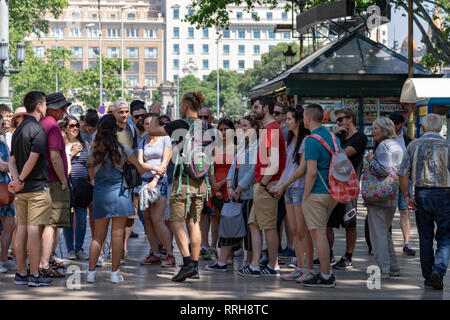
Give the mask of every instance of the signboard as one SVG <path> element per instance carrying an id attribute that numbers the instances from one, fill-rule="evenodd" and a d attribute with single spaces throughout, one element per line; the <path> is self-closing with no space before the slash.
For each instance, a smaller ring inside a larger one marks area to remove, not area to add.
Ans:
<path id="1" fill-rule="evenodd" d="M 424 116 L 428 114 L 428 105 L 424 105 L 426 106 L 420 106 L 418 111 L 418 115 L 420 116 Z"/>
<path id="2" fill-rule="evenodd" d="M 105 106 L 101 105 L 103 106 L 101 106 L 98 108 L 98 112 L 102 115 L 104 114 L 106 110 Z"/>

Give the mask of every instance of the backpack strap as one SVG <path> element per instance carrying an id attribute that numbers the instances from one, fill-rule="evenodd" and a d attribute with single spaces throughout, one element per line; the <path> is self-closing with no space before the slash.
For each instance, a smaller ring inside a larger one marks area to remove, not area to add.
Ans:
<path id="1" fill-rule="evenodd" d="M 330 147 L 326 141 L 320 136 L 316 134 L 312 134 L 312 135 L 307 136 L 310 137 L 314 138 L 320 142 L 332 155 L 335 153 Z"/>

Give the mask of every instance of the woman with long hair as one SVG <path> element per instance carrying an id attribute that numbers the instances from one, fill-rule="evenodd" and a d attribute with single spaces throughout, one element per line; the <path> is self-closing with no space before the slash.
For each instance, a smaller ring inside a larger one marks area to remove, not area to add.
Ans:
<path id="1" fill-rule="evenodd" d="M 244 246 L 247 253 L 246 265 L 250 263 L 252 258 L 251 235 L 248 226 L 248 220 L 253 202 L 253 187 L 255 180 L 255 167 L 258 148 L 258 132 L 259 126 L 257 121 L 251 116 L 245 116 L 241 122 L 241 128 L 244 138 L 239 145 L 239 149 L 234 158 L 227 175 L 226 180 L 228 197 L 230 201 L 242 202 L 242 210 L 246 231 L 246 235 L 244 238 Z M 232 254 L 232 247 L 241 244 L 242 238 L 224 238 L 220 237 L 219 240 L 220 253 L 217 261 L 210 265 L 205 266 L 205 270 L 216 271 L 227 271 L 227 260 Z"/>
<path id="2" fill-rule="evenodd" d="M 228 201 L 227 184 L 227 176 L 236 151 L 236 147 L 234 143 L 235 131 L 235 127 L 233 123 L 230 119 L 223 119 L 219 121 L 217 128 L 218 128 L 219 143 L 216 145 L 214 157 L 214 175 L 211 176 L 211 197 L 205 204 L 214 210 L 214 215 L 211 220 L 212 237 L 211 242 L 211 247 L 204 256 L 205 260 L 217 259 L 218 255 L 216 247 L 217 243 L 220 215 L 224 202 Z"/>
<path id="3" fill-rule="evenodd" d="M 136 167 L 141 176 L 144 172 L 144 170 L 137 160 L 132 150 L 128 147 L 119 143 L 117 136 L 118 129 L 115 117 L 112 115 L 106 115 L 98 122 L 98 128 L 88 160 L 89 169 L 88 169 L 91 182 L 94 186 L 93 201 L 93 214 L 95 221 L 95 233 L 90 247 L 89 258 L 89 268 L 87 272 L 87 282 L 96 282 L 96 266 L 102 247 L 107 235 L 110 219 L 112 222 L 111 232 L 112 260 L 112 265 L 110 277 L 111 282 L 116 283 L 122 282 L 123 278 L 120 272 L 119 266 L 123 253 L 123 240 L 127 218 L 134 214 L 134 209 L 131 189 L 127 188 L 123 174 L 123 166 L 126 160 Z"/>
<path id="4" fill-rule="evenodd" d="M 172 143 L 169 136 L 154 136 L 146 135 L 138 147 L 138 160 L 141 165 L 146 171 L 142 177 L 143 185 L 147 185 L 148 191 L 158 187 L 161 194 L 161 198 L 153 203 L 150 203 L 148 209 L 143 211 L 148 240 L 150 244 L 150 254 L 140 263 L 143 264 L 161 263 L 161 267 L 175 267 L 175 259 L 173 253 L 171 233 L 165 223 L 164 219 L 164 215 L 167 199 L 168 183 L 166 170 L 172 156 Z M 147 114 L 144 118 L 144 127 L 149 129 L 152 119 L 152 114 Z M 167 253 L 166 257 L 162 260 L 159 246 L 160 240 Z"/>
<path id="5" fill-rule="evenodd" d="M 303 108 L 297 108 L 291 107 L 287 109 L 286 125 L 289 131 L 287 142 L 287 159 L 286 166 L 279 183 L 270 191 L 281 194 L 285 191 L 285 204 L 290 227 L 293 238 L 297 266 L 293 272 L 288 275 L 283 277 L 284 280 L 296 281 L 300 283 L 313 277 L 312 271 L 313 267 L 313 245 L 311 236 L 307 228 L 305 219 L 302 210 L 302 202 L 305 185 L 305 179 L 304 174 L 306 170 L 306 162 L 304 157 L 305 143 L 305 138 L 310 132 L 304 127 L 303 120 Z M 304 264 L 304 257 L 306 253 L 306 267 Z"/>
<path id="6" fill-rule="evenodd" d="M 75 190 L 88 192 L 81 195 L 92 196 L 88 193 L 92 191 L 89 182 L 89 178 L 87 166 L 87 159 L 88 153 L 86 145 L 82 139 L 80 133 L 80 123 L 75 117 L 68 115 L 61 123 L 63 130 L 63 135 L 65 139 L 68 164 L 69 184 L 71 189 L 72 197 L 71 206 L 74 210 L 74 214 L 70 213 L 70 227 L 63 228 L 64 236 L 68 253 L 67 259 L 72 260 L 80 259 L 85 260 L 89 259 L 89 255 L 84 252 L 83 245 L 85 237 L 87 220 L 87 205 L 82 207 L 77 205 L 77 201 L 81 194 L 75 194 Z M 75 237 L 75 247 L 74 244 L 74 235 Z M 75 220 L 75 229 L 74 226 L 74 218 Z"/>

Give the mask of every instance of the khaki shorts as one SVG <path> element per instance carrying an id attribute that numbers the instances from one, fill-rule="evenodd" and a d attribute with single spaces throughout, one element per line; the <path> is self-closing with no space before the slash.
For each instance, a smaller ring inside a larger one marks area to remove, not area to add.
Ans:
<path id="1" fill-rule="evenodd" d="M 49 221 L 47 225 L 51 227 L 70 227 L 70 192 L 68 187 L 64 192 L 61 188 L 61 182 L 50 182 L 50 192 L 52 203 L 51 207 L 52 211 Z"/>
<path id="2" fill-rule="evenodd" d="M 182 177 L 181 192 L 177 195 L 178 185 L 178 179 L 174 179 L 172 191 L 170 195 L 169 205 L 170 209 L 170 221 L 177 222 L 192 220 L 195 222 L 200 222 L 201 213 L 203 208 L 203 203 L 206 198 L 207 187 L 204 180 L 195 180 L 189 177 L 190 191 L 190 206 L 186 213 L 187 205 L 187 177 Z"/>
<path id="3" fill-rule="evenodd" d="M 254 195 L 253 200 L 253 205 L 249 217 L 248 224 L 253 223 L 261 230 L 265 230 L 276 229 L 277 225 L 278 203 L 280 196 L 275 196 L 275 198 L 271 197 L 266 191 L 262 192 L 259 191 L 260 184 L 258 183 L 253 186 Z M 270 188 L 276 185 L 278 181 L 271 181 L 267 187 L 270 191 Z"/>
<path id="4" fill-rule="evenodd" d="M 44 190 L 33 192 L 28 193 L 18 194 L 15 202 L 16 215 L 18 219 L 18 225 L 47 225 L 49 221 L 51 214 L 51 205 L 52 203 L 50 194 L 48 190 Z"/>
<path id="5" fill-rule="evenodd" d="M 303 201 L 302 208 L 303 214 L 305 218 L 308 230 L 317 229 L 326 229 L 329 218 L 337 202 L 331 198 L 329 194 L 310 194 L 308 198 Z"/>

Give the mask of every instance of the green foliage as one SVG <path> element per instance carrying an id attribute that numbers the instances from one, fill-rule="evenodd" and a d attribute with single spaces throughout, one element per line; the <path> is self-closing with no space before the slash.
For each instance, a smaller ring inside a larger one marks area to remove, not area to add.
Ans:
<path id="1" fill-rule="evenodd" d="M 158 102 L 160 104 L 162 103 L 161 94 L 159 90 L 154 90 L 152 93 L 152 104 L 155 104 L 153 103 Z"/>
<path id="2" fill-rule="evenodd" d="M 78 83 L 78 76 L 70 69 L 65 66 L 66 62 L 70 61 L 71 51 L 66 49 L 48 49 L 46 52 L 46 60 L 35 57 L 31 48 L 27 48 L 27 52 L 26 59 L 23 65 L 23 71 L 18 74 L 13 74 L 10 79 L 11 86 L 14 90 L 14 95 L 12 100 L 14 109 L 22 105 L 23 99 L 27 92 L 36 90 L 45 92 L 47 95 L 56 91 L 56 73 L 58 76 L 58 83 L 59 91 L 68 96 L 70 92 Z"/>
<path id="3" fill-rule="evenodd" d="M 95 108 L 99 107 L 100 99 L 100 92 L 99 88 L 100 78 L 100 68 L 98 64 L 96 67 L 87 69 L 82 72 L 78 73 L 78 85 L 75 87 L 79 89 L 79 91 L 76 95 L 77 100 L 83 102 L 86 106 Z M 121 59 L 109 59 L 102 56 L 102 80 L 103 90 L 106 95 L 106 99 L 103 99 L 104 104 L 107 101 L 113 102 L 121 97 L 121 81 L 120 77 L 121 67 Z M 127 70 L 132 65 L 126 60 L 124 60 L 124 70 Z M 123 97 L 129 101 L 133 98 L 125 92 Z"/>

